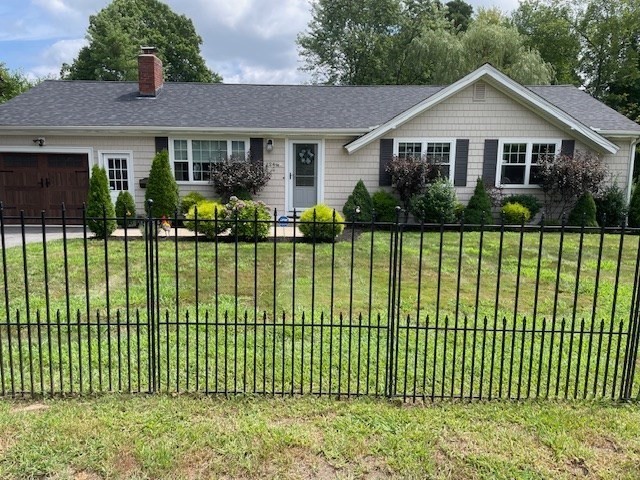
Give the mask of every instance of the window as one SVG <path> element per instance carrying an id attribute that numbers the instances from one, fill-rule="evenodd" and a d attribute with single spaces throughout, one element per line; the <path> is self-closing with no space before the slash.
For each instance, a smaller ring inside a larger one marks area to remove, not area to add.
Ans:
<path id="1" fill-rule="evenodd" d="M 102 163 L 106 171 L 109 184 L 109 189 L 113 192 L 127 191 L 130 190 L 130 185 L 129 164 L 130 154 L 124 153 L 102 153 Z"/>
<path id="2" fill-rule="evenodd" d="M 536 185 L 540 184 L 539 173 L 539 168 L 538 164 L 541 159 L 549 155 L 555 155 L 560 149 L 560 141 L 553 140 L 540 142 L 526 141 L 502 141 L 499 174 L 500 172 L 499 184 L 512 186 L 519 185 L 523 186 Z"/>
<path id="3" fill-rule="evenodd" d="M 170 142 L 170 153 L 175 177 L 178 182 L 210 182 L 210 171 L 213 164 L 223 161 L 228 158 L 236 160 L 243 160 L 247 158 L 249 141 L 243 140 L 197 140 L 175 139 Z"/>
<path id="4" fill-rule="evenodd" d="M 455 140 L 425 139 L 397 139 L 394 143 L 394 154 L 401 158 L 422 158 L 434 166 L 439 175 L 445 178 L 452 179 L 453 171 L 453 165 L 455 157 Z"/>

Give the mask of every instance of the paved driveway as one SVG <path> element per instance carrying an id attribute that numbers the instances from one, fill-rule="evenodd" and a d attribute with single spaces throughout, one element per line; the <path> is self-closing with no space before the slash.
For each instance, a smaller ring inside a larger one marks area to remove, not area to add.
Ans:
<path id="1" fill-rule="evenodd" d="M 5 244 L 7 248 L 22 245 L 22 232 L 20 226 L 13 225 L 5 226 Z M 42 231 L 42 227 L 38 225 L 27 225 L 24 227 L 25 235 L 25 243 L 35 243 L 42 242 L 43 236 Z M 47 226 L 45 231 L 47 241 L 63 239 L 63 231 L 61 226 Z M 83 226 L 67 226 L 67 239 L 83 237 Z"/>

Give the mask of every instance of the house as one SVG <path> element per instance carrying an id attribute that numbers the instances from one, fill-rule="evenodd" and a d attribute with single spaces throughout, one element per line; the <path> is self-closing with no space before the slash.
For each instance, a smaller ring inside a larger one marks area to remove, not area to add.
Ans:
<path id="1" fill-rule="evenodd" d="M 58 215 L 62 201 L 68 210 L 77 211 L 85 200 L 90 166 L 96 163 L 106 167 L 114 198 L 122 189 L 133 193 L 140 214 L 143 210 L 144 184 L 155 152 L 166 148 L 182 194 L 196 190 L 213 197 L 208 174 L 211 163 L 227 156 L 250 156 L 252 161 L 264 162 L 273 170 L 272 179 L 258 197 L 281 213 L 304 209 L 322 201 L 340 210 L 359 178 L 373 191 L 390 186 L 390 178 L 384 169 L 393 155 L 429 154 L 454 184 L 460 201 L 468 200 L 479 176 L 489 185 L 503 185 L 505 193 L 540 193 L 533 174 L 538 156 L 587 150 L 600 154 L 618 185 L 630 192 L 635 147 L 640 137 L 640 126 L 573 86 L 522 86 L 487 64 L 449 86 L 330 86 L 163 83 L 162 64 L 151 49 L 144 49 L 139 58 L 139 82 L 46 81 L 0 107 L 0 198 L 7 209 L 23 209 L 26 215 L 38 215 L 43 208 Z"/>

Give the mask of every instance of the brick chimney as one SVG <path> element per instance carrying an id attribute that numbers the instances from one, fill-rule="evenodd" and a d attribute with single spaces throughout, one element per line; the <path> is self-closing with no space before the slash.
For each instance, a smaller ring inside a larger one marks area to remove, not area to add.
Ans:
<path id="1" fill-rule="evenodd" d="M 157 50 L 155 47 L 141 47 L 142 53 L 138 56 L 139 78 L 139 96 L 146 97 L 155 97 L 159 92 L 163 85 L 163 68 L 161 60 L 155 54 Z"/>

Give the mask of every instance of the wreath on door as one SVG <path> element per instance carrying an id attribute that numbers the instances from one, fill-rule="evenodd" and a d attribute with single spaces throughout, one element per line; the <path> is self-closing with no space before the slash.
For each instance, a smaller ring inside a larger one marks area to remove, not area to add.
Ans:
<path id="1" fill-rule="evenodd" d="M 304 148 L 299 151 L 299 158 L 301 163 L 307 165 L 308 165 L 312 164 L 314 156 L 313 150 L 310 148 Z"/>

